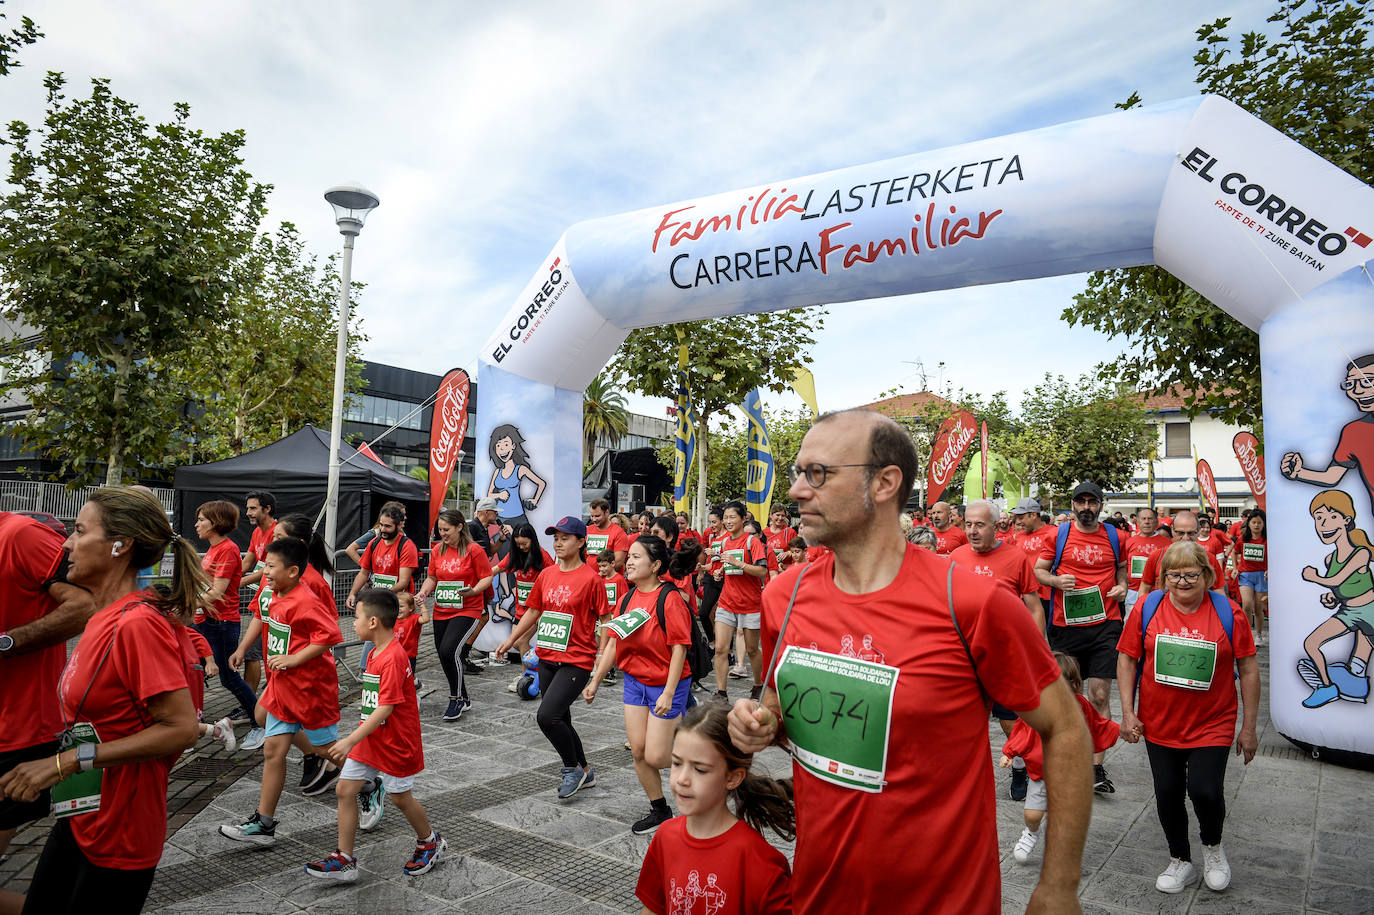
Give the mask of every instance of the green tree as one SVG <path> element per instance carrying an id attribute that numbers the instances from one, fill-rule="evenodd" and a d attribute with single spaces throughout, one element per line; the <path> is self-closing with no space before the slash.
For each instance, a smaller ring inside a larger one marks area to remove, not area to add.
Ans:
<path id="1" fill-rule="evenodd" d="M 1350 0 L 1281 0 L 1267 22 L 1281 25 L 1275 39 L 1255 30 L 1243 34 L 1236 49 L 1225 17 L 1204 25 L 1197 30 L 1196 80 L 1205 92 L 1225 96 L 1290 137 L 1366 183 L 1374 177 L 1374 146 L 1368 142 L 1374 123 L 1374 58 L 1369 41 L 1374 5 Z M 1063 313 L 1063 319 L 1127 339 L 1129 351 L 1099 370 L 1103 379 L 1127 377 L 1156 393 L 1179 385 L 1190 417 L 1205 409 L 1230 422 L 1257 424 L 1262 401 L 1258 336 L 1171 275 L 1156 266 L 1096 272 L 1090 276 L 1087 287 Z M 1131 108 L 1141 101 L 1135 93 L 1118 108 Z"/>
<path id="2" fill-rule="evenodd" d="M 24 395 L 33 406 L 19 430 L 29 447 L 57 461 L 63 474 L 79 483 L 92 479 L 93 465 L 104 462 L 109 485 L 161 465 L 187 428 L 187 403 L 195 400 L 168 371 L 197 339 L 212 335 L 228 316 L 234 265 L 248 253 L 263 215 L 267 190 L 241 167 L 242 131 L 210 136 L 189 126 L 190 107 L 177 103 L 172 121 L 151 127 L 133 104 L 112 94 L 108 79 L 93 80 L 90 98 L 68 102 L 61 73 L 48 73 L 45 126 L 37 132 L 18 120 L 9 125 L 11 191 L 0 200 L 0 314 L 42 334 L 41 355 L 11 351 L 0 357 L 6 371 L 3 392 Z"/>
<path id="3" fill-rule="evenodd" d="M 731 421 L 714 434 L 714 442 L 707 470 L 706 505 L 718 505 L 730 499 L 743 499 L 747 471 L 748 423 L 746 419 L 725 414 Z M 788 468 L 800 447 L 802 439 L 815 421 L 809 409 L 796 411 L 764 412 L 775 463 L 774 483 L 769 502 L 774 506 L 790 504 Z M 674 445 L 669 441 L 655 452 L 661 464 L 671 473 L 673 465 Z M 689 496 L 697 491 L 697 482 L 689 479 Z M 768 523 L 765 517 L 760 523 Z"/>
<path id="4" fill-rule="evenodd" d="M 679 330 L 688 349 L 687 375 L 698 419 L 697 438 L 697 491 L 709 490 L 706 481 L 711 449 L 710 421 L 732 406 L 741 404 L 748 392 L 759 386 L 779 393 L 789 388 L 796 368 L 810 364 L 814 334 L 823 328 L 824 310 L 791 309 L 761 314 L 734 316 L 633 330 L 608 363 L 615 375 L 625 378 L 629 389 L 646 396 L 676 399 L 677 385 Z M 699 528 L 704 522 L 704 506 L 698 501 L 694 525 Z"/>
<path id="5" fill-rule="evenodd" d="M 35 43 L 43 35 L 29 16 L 21 17 L 20 25 L 6 33 L 0 33 L 0 76 L 8 75 L 11 69 L 19 68 L 18 52 L 23 46 Z M 8 17 L 0 10 L 0 22 Z M 3 6 L 4 0 L 0 0 L 0 6 Z"/>
<path id="6" fill-rule="evenodd" d="M 628 432 L 629 414 L 625 397 L 616 387 L 616 382 L 604 372 L 592 380 L 584 392 L 583 407 L 584 465 L 589 461 L 597 441 L 602 438 L 613 446 Z"/>

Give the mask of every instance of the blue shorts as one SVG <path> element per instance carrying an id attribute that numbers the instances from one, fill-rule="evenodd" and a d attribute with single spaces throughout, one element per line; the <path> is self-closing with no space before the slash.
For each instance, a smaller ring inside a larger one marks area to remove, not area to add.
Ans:
<path id="1" fill-rule="evenodd" d="M 993 717 L 1000 721 L 1013 721 L 1018 719 L 1018 714 L 994 700 L 991 709 Z"/>
<path id="2" fill-rule="evenodd" d="M 1268 589 L 1267 578 L 1267 572 L 1263 571 L 1250 571 L 1248 572 L 1240 572 L 1238 578 L 1238 583 L 1240 587 L 1247 587 L 1252 589 L 1258 593 L 1267 593 Z"/>
<path id="3" fill-rule="evenodd" d="M 338 723 L 317 729 L 308 729 L 299 724 L 281 721 L 269 712 L 264 710 L 266 718 L 265 729 L 267 738 L 280 735 L 292 735 L 303 730 L 310 744 L 315 747 L 320 747 L 330 744 L 338 739 Z"/>
<path id="4" fill-rule="evenodd" d="M 628 706 L 642 706 L 650 709 L 650 714 L 654 714 L 653 709 L 665 686 L 652 686 L 644 684 L 631 675 L 622 672 L 623 686 L 623 703 Z M 677 684 L 669 714 L 663 720 L 672 720 L 684 714 L 691 689 L 691 677 L 683 677 Z"/>

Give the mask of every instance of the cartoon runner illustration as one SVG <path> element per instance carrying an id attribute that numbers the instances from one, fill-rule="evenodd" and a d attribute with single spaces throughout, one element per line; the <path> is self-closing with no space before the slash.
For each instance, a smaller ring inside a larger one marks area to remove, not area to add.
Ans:
<path id="1" fill-rule="evenodd" d="M 858 658 L 862 660 L 880 664 L 885 663 L 883 653 L 874 648 L 872 634 L 866 633 L 862 636 L 862 649 L 858 653 Z"/>
<path id="2" fill-rule="evenodd" d="M 707 876 L 707 885 L 703 890 L 703 894 L 706 905 L 704 915 L 716 915 L 724 906 L 727 896 L 724 890 L 717 886 L 717 875 L 712 873 Z"/>
<path id="3" fill-rule="evenodd" d="M 1346 377 L 1340 386 L 1362 414 L 1343 428 L 1329 465 L 1322 471 L 1306 467 L 1299 452 L 1287 452 L 1280 462 L 1281 473 L 1288 479 L 1320 486 L 1336 486 L 1350 468 L 1355 468 L 1368 490 L 1371 510 L 1374 510 L 1374 352 L 1354 359 L 1349 363 Z"/>
<path id="4" fill-rule="evenodd" d="M 699 873 L 696 869 L 689 872 L 688 883 L 686 888 L 687 898 L 684 903 L 683 911 L 684 915 L 691 915 L 696 907 L 696 900 L 703 894 L 703 889 L 700 883 Z"/>
<path id="5" fill-rule="evenodd" d="M 857 658 L 858 656 L 854 647 L 854 640 L 852 634 L 846 634 L 842 636 L 841 642 L 840 657 Z"/>
<path id="6" fill-rule="evenodd" d="M 670 906 L 670 915 L 678 915 L 683 912 L 690 914 L 690 901 L 686 901 L 686 893 L 683 887 L 678 886 L 676 882 L 676 878 L 672 878 L 670 882 L 670 892 L 669 896 Z"/>
<path id="7" fill-rule="evenodd" d="M 523 448 L 524 440 L 517 427 L 511 424 L 501 424 L 493 429 L 489 442 L 489 456 L 495 468 L 485 497 L 497 500 L 500 523 L 512 527 L 529 522 L 524 512 L 536 509 L 547 483 L 531 469 L 529 456 Z M 536 487 L 530 499 L 521 499 L 521 485 L 526 480 Z"/>
<path id="8" fill-rule="evenodd" d="M 1337 609 L 1334 615 L 1319 625 L 1303 642 L 1309 657 L 1298 662 L 1298 673 L 1314 691 L 1302 704 L 1308 708 L 1318 708 L 1338 699 L 1365 703 L 1369 693 L 1368 665 L 1374 641 L 1374 576 L 1371 572 L 1371 544 L 1367 533 L 1355 526 L 1356 518 L 1352 499 L 1345 491 L 1329 490 L 1314 497 L 1309 508 L 1321 541 L 1336 548 L 1327 558 L 1325 576 L 1311 565 L 1303 570 L 1302 579 L 1331 589 L 1320 597 L 1324 606 Z M 1349 662 L 1327 662 L 1321 646 L 1352 631 L 1356 634 Z"/>

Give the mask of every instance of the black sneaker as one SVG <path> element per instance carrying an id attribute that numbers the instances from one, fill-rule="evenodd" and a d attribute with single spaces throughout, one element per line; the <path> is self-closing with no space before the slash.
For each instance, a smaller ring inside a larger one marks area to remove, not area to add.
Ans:
<path id="1" fill-rule="evenodd" d="M 463 669 L 465 673 L 473 675 L 480 675 L 484 670 L 483 666 L 472 661 L 472 660 L 465 658 L 462 662 Z"/>
<path id="2" fill-rule="evenodd" d="M 448 705 L 442 717 L 446 721 L 455 721 L 460 719 L 464 709 L 464 701 L 460 698 L 450 698 Z"/>
<path id="3" fill-rule="evenodd" d="M 242 724 L 253 723 L 253 717 L 252 713 L 246 710 L 240 705 L 239 705 L 226 715 L 234 724 Z"/>
<path id="4" fill-rule="evenodd" d="M 1108 776 L 1104 766 L 1099 764 L 1094 766 L 1094 791 L 1100 794 L 1109 794 L 1115 792 L 1114 784 Z"/>
<path id="5" fill-rule="evenodd" d="M 760 700 L 762 691 L 762 685 L 756 685 L 751 688 L 750 695 L 750 699 L 756 701 Z"/>
<path id="6" fill-rule="evenodd" d="M 1029 778 L 1027 770 L 1024 768 L 1013 768 L 1012 771 L 1010 787 L 1010 799 L 1017 801 L 1024 801 L 1027 795 Z"/>
<path id="7" fill-rule="evenodd" d="M 339 777 L 340 769 L 332 764 L 324 764 L 321 768 L 315 780 L 304 788 L 303 795 L 312 797 L 324 794 L 332 788 Z"/>
<path id="8" fill-rule="evenodd" d="M 614 668 L 612 668 L 604 675 L 602 682 L 603 685 L 614 685 L 617 681 L 616 672 Z"/>
<path id="9" fill-rule="evenodd" d="M 652 806 L 647 815 L 633 824 L 631 830 L 634 835 L 643 836 L 652 835 L 659 826 L 671 819 L 673 815 L 670 809 L 661 809 Z"/>
<path id="10" fill-rule="evenodd" d="M 320 776 L 320 772 L 324 764 L 323 758 L 316 754 L 309 754 L 304 757 L 302 775 L 298 787 L 303 789 L 308 787 Z"/>
<path id="11" fill-rule="evenodd" d="M 714 698 L 725 702 L 729 701 L 728 691 L 717 689 L 714 695 Z"/>

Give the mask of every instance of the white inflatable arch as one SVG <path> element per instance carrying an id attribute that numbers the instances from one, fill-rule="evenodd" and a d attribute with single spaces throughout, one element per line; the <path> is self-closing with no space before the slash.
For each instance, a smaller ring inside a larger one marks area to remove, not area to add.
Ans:
<path id="1" fill-rule="evenodd" d="M 506 520 L 531 520 L 538 529 L 581 507 L 581 393 L 633 327 L 1149 264 L 1160 265 L 1261 335 L 1270 527 L 1271 713 L 1281 733 L 1313 747 L 1374 754 L 1374 709 L 1362 702 L 1358 660 L 1369 656 L 1374 607 L 1360 605 L 1372 586 L 1367 573 L 1350 574 L 1338 589 L 1303 577 L 1308 566 L 1325 578 L 1333 551 L 1360 564 L 1359 532 L 1374 529 L 1374 375 L 1362 357 L 1374 353 L 1374 286 L 1367 269 L 1374 232 L 1374 190 L 1222 98 L 1209 95 L 584 222 L 569 227 L 481 351 L 476 493 L 496 493 Z M 1307 643 L 1322 640 L 1330 688 L 1314 689 Z"/>

